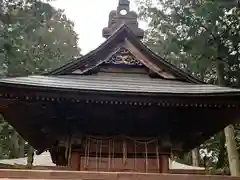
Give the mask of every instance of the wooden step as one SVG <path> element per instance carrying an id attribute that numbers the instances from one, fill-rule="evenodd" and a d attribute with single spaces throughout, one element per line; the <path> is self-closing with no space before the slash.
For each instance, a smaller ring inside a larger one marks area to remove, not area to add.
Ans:
<path id="1" fill-rule="evenodd" d="M 197 175 L 193 175 L 181 174 L 183 175 L 170 174 L 138 173 L 112 172 L 94 172 L 66 171 L 44 170 L 9 170 L 4 169 L 0 170 L 0 179 L 2 180 L 11 179 L 18 180 L 22 179 L 35 180 L 53 180 L 51 179 L 57 180 L 61 180 L 65 179 L 72 180 L 240 180 L 240 177 L 220 176 Z"/>

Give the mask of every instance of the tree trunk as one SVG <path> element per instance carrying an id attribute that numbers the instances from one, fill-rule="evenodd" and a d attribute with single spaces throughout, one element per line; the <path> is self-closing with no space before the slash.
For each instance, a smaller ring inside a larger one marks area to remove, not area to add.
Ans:
<path id="1" fill-rule="evenodd" d="M 224 131 L 225 133 L 227 149 L 228 154 L 229 164 L 230 171 L 232 176 L 240 176 L 240 164 L 239 155 L 237 150 L 235 138 L 234 133 L 234 129 L 233 125 L 230 125 L 226 127 Z"/>
<path id="2" fill-rule="evenodd" d="M 28 153 L 27 160 L 27 167 L 30 168 L 32 167 L 34 158 L 34 149 L 29 145 Z"/>
<path id="3" fill-rule="evenodd" d="M 20 157 L 24 157 L 25 152 L 24 151 L 25 146 L 25 142 L 23 138 L 21 137 L 19 137 L 19 153 Z"/>
<path id="4" fill-rule="evenodd" d="M 218 161 L 216 165 L 216 168 L 219 169 L 220 169 L 224 168 L 225 162 L 225 135 L 223 130 L 222 132 L 220 132 L 218 136 L 219 136 L 219 154 L 217 160 L 218 158 Z"/>
<path id="5" fill-rule="evenodd" d="M 200 166 L 200 159 L 199 148 L 196 148 L 192 150 L 192 165 L 198 167 Z"/>
<path id="6" fill-rule="evenodd" d="M 228 158 L 230 171 L 232 176 L 240 176 L 240 164 L 239 155 L 237 151 L 237 148 L 234 133 L 234 129 L 233 125 L 228 125 L 224 130 L 226 142 L 227 148 Z M 223 62 L 220 58 L 218 58 L 217 65 L 217 69 L 218 85 L 224 86 L 225 85 L 224 72 L 224 68 L 225 66 Z"/>
<path id="7" fill-rule="evenodd" d="M 19 137 L 17 132 L 13 129 L 13 132 L 11 134 L 11 145 L 12 143 L 11 147 L 11 151 L 10 155 L 11 153 L 11 158 L 19 158 L 19 143 L 18 139 L 19 141 L 18 137 Z"/>

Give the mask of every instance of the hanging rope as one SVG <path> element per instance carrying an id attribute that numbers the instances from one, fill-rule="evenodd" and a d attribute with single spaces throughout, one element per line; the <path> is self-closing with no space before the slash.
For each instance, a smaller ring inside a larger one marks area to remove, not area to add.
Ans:
<path id="1" fill-rule="evenodd" d="M 89 166 L 90 154 L 90 149 L 91 141 L 92 140 L 88 139 L 88 144 L 87 157 L 87 165 L 86 163 L 88 169 Z"/>
<path id="2" fill-rule="evenodd" d="M 70 143 L 68 154 L 68 166 L 71 166 L 71 162 L 72 148 L 72 139 L 70 136 L 69 142 L 70 140 L 69 145 Z"/>
<path id="3" fill-rule="evenodd" d="M 137 162 L 137 156 L 136 158 L 137 152 L 137 146 L 135 141 L 134 144 L 134 170 L 136 171 L 137 170 L 136 166 Z"/>
<path id="4" fill-rule="evenodd" d="M 101 168 L 102 155 L 102 140 L 98 140 L 100 141 L 100 150 L 99 154 L 100 152 L 99 157 L 99 165 Z"/>
<path id="5" fill-rule="evenodd" d="M 120 135 L 108 137 L 103 137 L 95 136 L 87 135 L 85 136 L 93 140 L 106 140 L 119 138 L 124 139 L 131 139 L 129 140 L 134 141 L 138 143 L 139 144 L 145 144 L 145 143 L 149 144 L 154 142 L 160 138 L 160 137 L 144 138 L 145 139 L 141 138 L 143 139 L 135 139 L 125 135 Z"/>
<path id="6" fill-rule="evenodd" d="M 109 148 L 108 157 L 108 170 L 112 169 L 111 168 L 111 140 L 108 140 L 109 144 Z"/>
<path id="7" fill-rule="evenodd" d="M 98 140 L 96 140 L 96 170 L 98 170 Z"/>
<path id="8" fill-rule="evenodd" d="M 123 164 L 125 167 L 127 160 L 126 162 L 127 158 L 127 144 L 125 139 L 123 139 Z"/>
<path id="9" fill-rule="evenodd" d="M 85 151 L 84 158 L 85 156 L 84 161 L 85 159 L 84 166 L 85 171 L 86 169 L 87 160 L 87 156 L 88 142 L 88 138 L 86 138 L 85 143 Z"/>
<path id="10" fill-rule="evenodd" d="M 149 143 L 145 143 L 145 156 L 146 160 L 145 158 L 146 162 L 146 172 L 148 172 L 148 146 L 147 148 L 148 144 Z"/>
<path id="11" fill-rule="evenodd" d="M 90 144 L 91 143 L 89 138 L 86 138 L 85 143 L 85 158 L 84 169 L 86 170 L 88 167 L 89 162 L 89 158 Z"/>
<path id="12" fill-rule="evenodd" d="M 159 147 L 158 142 L 157 140 L 156 147 L 156 151 L 157 161 L 157 165 L 159 172 L 160 170 L 160 164 L 159 151 Z"/>
<path id="13" fill-rule="evenodd" d="M 69 136 L 68 134 L 65 147 L 65 157 L 67 164 L 67 166 L 70 166 L 71 154 L 71 149 L 72 141 L 71 143 L 72 139 L 70 134 Z"/>
<path id="14" fill-rule="evenodd" d="M 69 137 L 68 135 L 66 139 L 65 150 L 65 159 L 69 158 L 68 157 L 69 143 Z"/>
<path id="15" fill-rule="evenodd" d="M 114 160 L 115 154 L 114 156 L 115 151 L 114 153 L 115 147 L 114 148 L 115 143 L 114 145 L 114 139 L 112 139 L 112 166 L 114 169 Z"/>

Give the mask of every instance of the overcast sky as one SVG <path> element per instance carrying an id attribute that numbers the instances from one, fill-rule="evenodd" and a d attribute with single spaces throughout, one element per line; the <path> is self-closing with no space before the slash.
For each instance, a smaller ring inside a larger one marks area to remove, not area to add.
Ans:
<path id="1" fill-rule="evenodd" d="M 102 29 L 107 26 L 108 22 L 108 16 L 110 11 L 116 9 L 118 4 L 118 0 L 57 0 L 53 2 L 52 1 L 52 5 L 57 8 L 64 9 L 67 17 L 75 23 L 75 30 L 79 35 L 79 46 L 82 50 L 82 54 L 85 54 L 91 50 L 95 49 L 99 45 L 105 40 L 102 37 Z M 131 2 L 131 10 L 137 11 L 137 8 L 133 0 Z M 144 22 L 139 25 L 143 28 Z"/>

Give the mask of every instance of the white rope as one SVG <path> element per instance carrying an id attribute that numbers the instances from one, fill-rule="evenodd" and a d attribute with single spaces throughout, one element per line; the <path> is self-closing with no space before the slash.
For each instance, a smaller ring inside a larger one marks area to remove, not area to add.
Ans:
<path id="1" fill-rule="evenodd" d="M 65 150 L 65 158 L 67 162 L 67 166 L 70 166 L 71 150 L 72 140 L 71 135 L 68 135 L 67 138 Z"/>
<path id="2" fill-rule="evenodd" d="M 111 140 L 107 140 L 109 141 L 109 148 L 108 161 L 108 170 L 112 169 L 111 168 Z"/>
<path id="3" fill-rule="evenodd" d="M 100 140 L 104 140 L 115 139 L 119 137 L 126 138 L 136 142 L 140 144 L 145 144 L 145 143 L 149 144 L 154 142 L 160 138 L 161 137 L 156 137 L 141 139 L 138 140 L 125 135 L 112 136 L 108 137 L 101 137 L 97 136 L 85 135 L 92 140 L 96 140 L 94 141 Z"/>
<path id="4" fill-rule="evenodd" d="M 70 143 L 68 154 L 68 166 L 72 165 L 71 164 L 71 160 L 72 150 L 72 138 L 70 135 L 70 139 L 68 140 L 70 140 L 69 145 Z"/>
<path id="5" fill-rule="evenodd" d="M 87 148 L 88 146 L 87 150 L 88 148 L 87 153 L 87 164 L 86 162 L 87 169 L 89 167 L 90 153 L 90 149 L 91 141 L 89 138 L 88 141 Z"/>
<path id="6" fill-rule="evenodd" d="M 113 148 L 112 146 L 113 151 L 112 152 L 113 155 L 112 162 L 113 160 L 112 165 L 114 169 L 114 155 L 115 151 L 114 153 L 115 149 L 114 144 L 115 146 L 114 141 L 115 140 L 112 140 L 112 144 Z"/>
<path id="7" fill-rule="evenodd" d="M 100 152 L 99 159 L 99 165 L 101 168 L 102 155 L 102 140 L 98 140 L 100 141 L 100 150 L 99 154 Z"/>
<path id="8" fill-rule="evenodd" d="M 85 160 L 84 165 L 84 169 L 86 169 L 87 159 L 87 155 L 88 143 L 88 139 L 86 139 L 85 142 L 85 152 L 84 156 L 85 154 L 84 162 Z"/>
<path id="9" fill-rule="evenodd" d="M 127 160 L 126 162 L 127 158 L 127 144 L 124 138 L 123 141 L 123 164 L 125 167 Z"/>
<path id="10" fill-rule="evenodd" d="M 96 142 L 96 170 L 98 170 L 98 139 Z"/>
<path id="11" fill-rule="evenodd" d="M 135 142 L 134 143 L 134 169 L 136 172 L 137 168 L 136 169 L 137 160 L 136 156 L 137 154 L 137 146 Z"/>
<path id="12" fill-rule="evenodd" d="M 65 159 L 69 160 L 68 159 L 69 147 L 69 142 L 70 136 L 68 135 L 66 140 L 65 151 Z"/>
<path id="13" fill-rule="evenodd" d="M 159 160 L 160 162 L 159 155 L 159 149 L 158 142 L 157 140 L 156 148 L 157 162 L 157 166 L 159 171 L 160 169 L 160 163 Z"/>
<path id="14" fill-rule="evenodd" d="M 145 151 L 146 157 L 145 155 L 146 161 L 146 172 L 148 172 L 148 149 L 147 145 L 149 144 L 145 143 Z"/>

